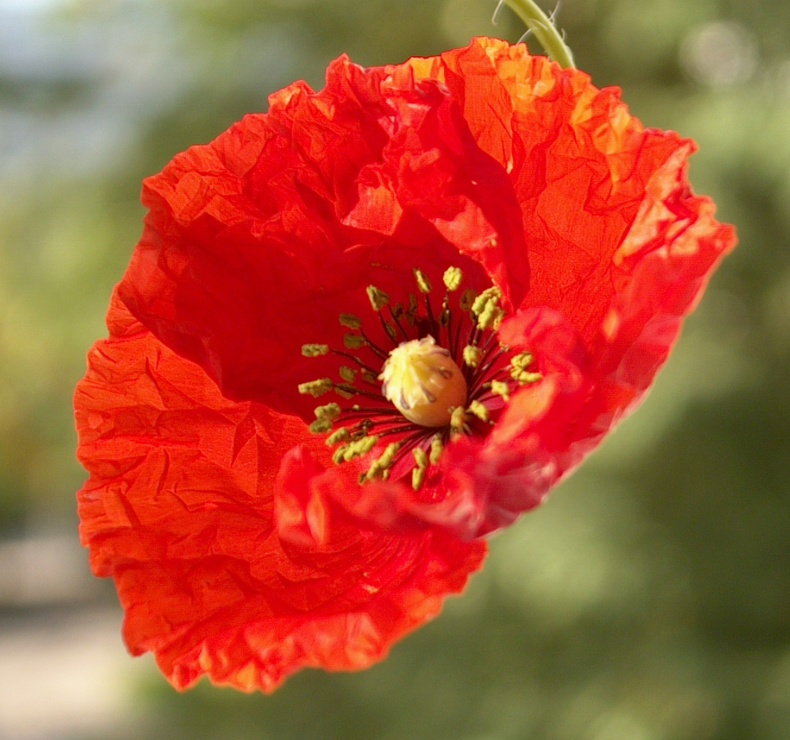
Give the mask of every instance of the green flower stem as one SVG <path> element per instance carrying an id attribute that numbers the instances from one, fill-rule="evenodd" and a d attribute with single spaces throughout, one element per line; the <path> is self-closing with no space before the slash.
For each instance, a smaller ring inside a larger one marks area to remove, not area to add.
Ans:
<path id="1" fill-rule="evenodd" d="M 564 68 L 574 68 L 572 53 L 565 43 L 560 33 L 553 23 L 533 0 L 504 0 L 505 4 L 511 8 L 522 20 L 537 39 L 549 57 Z"/>

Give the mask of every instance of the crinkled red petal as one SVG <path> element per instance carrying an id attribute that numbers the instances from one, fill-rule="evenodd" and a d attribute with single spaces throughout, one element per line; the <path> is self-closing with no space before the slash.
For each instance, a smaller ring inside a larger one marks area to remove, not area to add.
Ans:
<path id="1" fill-rule="evenodd" d="M 342 58 L 329 67 L 326 89 L 316 94 L 300 82 L 272 96 L 268 114 L 249 116 L 209 145 L 188 150 L 145 184 L 146 228 L 119 292 L 139 323 L 118 303 L 110 313 L 111 340 L 97 344 L 77 396 L 80 454 L 92 477 L 80 494 L 81 530 L 97 574 L 114 576 L 127 613 L 125 636 L 132 651 L 154 650 L 165 673 L 182 688 L 207 672 L 216 682 L 269 690 L 299 667 L 360 668 L 382 657 L 392 642 L 437 612 L 445 594 L 458 591 L 483 557 L 484 547 L 459 542 L 497 530 L 539 503 L 553 484 L 573 469 L 644 396 L 720 259 L 736 244 L 733 228 L 716 223 L 711 201 L 692 195 L 685 170 L 694 145 L 670 132 L 647 129 L 627 112 L 616 89 L 597 90 L 584 73 L 560 67 L 501 41 L 477 38 L 468 48 L 385 68 L 362 70 Z M 340 360 L 300 357 L 306 342 L 343 346 L 340 312 L 372 316 L 363 289 L 372 283 L 402 301 L 413 288 L 412 267 L 421 267 L 436 285 L 450 265 L 462 267 L 469 287 L 500 286 L 509 315 L 498 338 L 510 347 L 534 352 L 544 379 L 515 393 L 488 436 L 451 442 L 419 492 L 395 480 L 356 484 L 366 460 L 335 466 L 321 441 L 305 432 L 316 399 L 297 394 L 297 383 L 335 373 Z"/>
<path id="2" fill-rule="evenodd" d="M 438 57 L 409 60 L 416 76 L 445 83 L 460 106 L 478 146 L 506 168 L 520 207 L 531 272 L 530 288 L 524 304 L 559 310 L 576 328 L 589 348 L 594 344 L 618 294 L 625 288 L 640 254 L 679 240 L 691 249 L 685 258 L 698 263 L 697 272 L 710 272 L 718 259 L 736 245 L 732 228 L 715 223 L 710 199 L 693 197 L 686 178 L 685 163 L 695 147 L 675 133 L 644 128 L 621 101 L 619 88 L 596 89 L 586 74 L 574 69 L 563 69 L 543 57 L 530 57 L 524 46 L 479 37 L 466 48 L 449 51 Z M 636 258 L 626 265 L 625 254 Z"/>
<path id="3" fill-rule="evenodd" d="M 370 313 L 364 290 L 370 283 L 399 295 L 412 280 L 413 267 L 440 274 L 449 266 L 477 262 L 492 276 L 475 280 L 486 288 L 492 277 L 501 285 L 507 304 L 518 304 L 527 289 L 528 267 L 516 198 L 502 166 L 478 147 L 447 87 L 430 80 L 416 81 L 406 66 L 399 75 L 380 68 L 365 71 L 342 58 L 329 67 L 326 89 L 316 94 L 301 83 L 272 96 L 268 114 L 247 117 L 209 145 L 190 149 L 145 183 L 142 200 L 149 209 L 145 231 L 119 289 L 123 299 L 142 323 L 168 346 L 202 366 L 230 398 L 264 402 L 286 411 L 309 415 L 310 403 L 297 395 L 295 378 L 306 379 L 316 366 L 300 357 L 301 344 L 316 342 L 343 345 L 339 313 Z"/>
<path id="4" fill-rule="evenodd" d="M 485 443 L 473 441 L 450 445 L 439 472 L 430 476 L 422 495 L 415 495 L 407 484 L 389 483 L 355 487 L 356 469 L 319 471 L 311 495 L 315 506 L 322 495 L 341 503 L 345 511 L 381 529 L 440 525 L 466 538 L 509 524 L 519 512 L 531 509 L 560 478 L 570 472 L 642 398 L 677 339 L 680 327 L 719 261 L 736 243 L 733 229 L 715 222 L 711 201 L 692 195 L 685 170 L 694 145 L 673 133 L 647 129 L 629 114 L 616 89 L 597 90 L 583 72 L 562 69 L 544 59 L 529 57 L 523 47 L 480 38 L 467 48 L 386 68 L 388 81 L 409 78 L 446 85 L 463 114 L 477 145 L 507 173 L 517 205 L 530 265 L 530 284 L 521 306 L 558 320 L 567 348 L 551 347 L 521 320 L 506 323 L 501 338 L 504 344 L 542 351 L 542 362 L 566 358 L 551 369 L 549 380 L 519 394 Z M 430 192 L 435 182 L 429 178 L 414 189 Z M 513 208 L 513 201 L 501 200 L 501 210 Z M 380 176 L 362 178 L 375 186 Z M 497 275 L 496 268 L 487 265 L 488 275 Z"/>
<path id="5" fill-rule="evenodd" d="M 696 147 L 674 133 L 645 129 L 620 100 L 617 88 L 597 90 L 582 71 L 563 69 L 543 58 L 528 56 L 525 48 L 490 39 L 477 39 L 467 48 L 447 52 L 438 57 L 408 61 L 416 77 L 444 82 L 459 103 L 478 145 L 506 168 L 519 203 L 530 266 L 530 285 L 522 306 L 561 317 L 565 333 L 573 334 L 585 356 L 584 363 L 570 362 L 552 374 L 552 380 L 518 395 L 485 444 L 450 445 L 437 482 L 443 492 L 424 496 L 442 502 L 433 512 L 423 508 L 420 517 L 472 537 L 511 522 L 515 513 L 535 506 L 550 487 L 575 468 L 615 425 L 641 401 L 677 339 L 685 316 L 692 310 L 720 260 L 737 244 L 733 227 L 716 222 L 711 200 L 693 195 L 687 179 L 687 162 Z M 355 497 L 355 509 L 376 511 L 377 521 L 403 523 L 403 500 L 414 497 L 406 491 L 382 498 L 392 504 L 388 515 L 361 494 Z M 513 347 L 519 339 L 539 345 L 528 329 L 511 323 L 500 339 Z M 517 505 L 508 482 L 514 474 L 523 475 L 523 503 Z M 532 422 L 536 402 L 541 409 L 539 425 Z M 501 501 L 510 500 L 503 513 Z"/>
<path id="6" fill-rule="evenodd" d="M 123 635 L 131 653 L 153 652 L 162 670 L 176 687 L 185 689 L 206 673 L 212 681 L 246 690 L 272 691 L 289 674 L 305 666 L 348 671 L 363 668 L 385 657 L 393 642 L 437 614 L 446 595 L 460 591 L 487 551 L 483 543 L 464 544 L 442 532 L 382 533 L 335 522 L 319 545 L 280 538 L 276 526 L 275 478 L 284 452 L 300 444 L 317 456 L 327 455 L 299 418 L 279 414 L 258 404 L 227 401 L 200 367 L 174 354 L 133 318 L 120 302 L 114 301 L 109 314 L 110 339 L 96 344 L 89 357 L 89 372 L 77 389 L 75 401 L 80 442 L 79 457 L 92 476 L 78 495 L 82 542 L 89 547 L 94 573 L 114 578 L 126 615 Z M 289 489 L 298 493 L 299 480 L 291 480 Z"/>

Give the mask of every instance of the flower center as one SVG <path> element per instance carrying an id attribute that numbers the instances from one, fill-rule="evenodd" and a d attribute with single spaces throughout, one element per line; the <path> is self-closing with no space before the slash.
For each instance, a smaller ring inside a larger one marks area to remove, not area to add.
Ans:
<path id="1" fill-rule="evenodd" d="M 340 400 L 317 406 L 310 431 L 326 436 L 326 444 L 334 450 L 332 458 L 338 466 L 365 457 L 366 465 L 358 480 L 361 484 L 377 479 L 401 478 L 410 472 L 413 489 L 419 490 L 440 458 L 446 445 L 460 435 L 485 436 L 516 389 L 542 380 L 535 368 L 535 359 L 530 352 L 515 353 L 498 341 L 497 333 L 504 316 L 499 288 L 490 287 L 477 294 L 471 289 L 459 291 L 463 278 L 460 268 L 448 267 L 442 278 L 445 290 L 440 305 L 431 302 L 432 283 L 420 269 L 413 270 L 418 292 L 407 294 L 407 302 L 393 304 L 388 294 L 372 285 L 367 287 L 367 296 L 382 332 L 383 348 L 363 326 L 363 319 L 353 314 L 340 314 L 339 323 L 349 331 L 344 336 L 342 349 L 323 344 L 303 344 L 302 356 L 320 359 L 330 354 L 344 362 L 337 370 L 341 382 L 325 377 L 299 384 L 298 392 L 318 398 L 333 390 Z"/>
<path id="2" fill-rule="evenodd" d="M 378 379 L 383 381 L 382 393 L 401 413 L 407 420 L 419 426 L 434 428 L 450 425 L 452 411 L 456 408 L 465 406 L 467 399 L 467 383 L 461 370 L 447 350 L 437 344 L 432 336 L 400 343 L 398 347 L 391 350 Z"/>

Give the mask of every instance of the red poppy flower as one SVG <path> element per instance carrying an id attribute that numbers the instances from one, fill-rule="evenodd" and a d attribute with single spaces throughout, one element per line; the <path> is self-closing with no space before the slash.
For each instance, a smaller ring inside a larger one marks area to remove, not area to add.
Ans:
<path id="1" fill-rule="evenodd" d="M 145 231 L 109 310 L 110 338 L 95 345 L 76 397 L 81 460 L 92 476 L 79 495 L 82 537 L 97 575 L 114 577 L 126 614 L 124 638 L 133 653 L 152 651 L 169 680 L 182 689 L 207 673 L 215 682 L 268 691 L 301 666 L 358 669 L 382 658 L 394 641 L 436 614 L 445 595 L 459 591 L 486 554 L 481 538 L 532 508 L 643 398 L 718 260 L 736 243 L 733 230 L 714 221 L 711 201 L 691 194 L 685 164 L 695 145 L 673 133 L 646 129 L 628 113 L 614 89 L 596 90 L 586 77 L 496 39 L 476 39 L 468 48 L 366 71 L 341 58 L 330 66 L 324 91 L 298 83 L 272 96 L 268 113 L 246 117 L 210 144 L 185 151 L 144 185 Z"/>

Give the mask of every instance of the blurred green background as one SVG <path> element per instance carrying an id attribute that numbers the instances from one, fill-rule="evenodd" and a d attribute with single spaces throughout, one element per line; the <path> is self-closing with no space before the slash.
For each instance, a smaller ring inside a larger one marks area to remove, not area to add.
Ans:
<path id="1" fill-rule="evenodd" d="M 516 42 L 524 28 L 506 8 L 492 26 L 493 0 L 0 0 L 0 636 L 0 738 L 290 738 L 660 740 L 783 740 L 790 737 L 790 98 L 790 3 L 779 0 L 563 0 L 558 17 L 578 62 L 599 86 L 619 84 L 633 112 L 648 125 L 676 129 L 701 145 L 690 170 L 696 191 L 714 196 L 721 220 L 737 224 L 742 245 L 720 270 L 648 401 L 546 505 L 492 541 L 488 566 L 436 621 L 395 647 L 387 662 L 360 674 L 301 673 L 272 697 L 242 695 L 203 684 L 185 696 L 175 693 L 156 672 L 150 657 L 132 661 L 119 642 L 120 615 L 110 583 L 93 581 L 76 539 L 75 492 L 84 479 L 76 461 L 70 398 L 91 342 L 104 335 L 103 312 L 141 231 L 140 181 L 190 144 L 207 142 L 247 112 L 266 110 L 266 95 L 300 77 L 320 88 L 326 63 L 345 51 L 363 66 L 390 63 L 467 44 L 472 35 L 497 35 Z"/>

